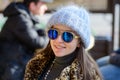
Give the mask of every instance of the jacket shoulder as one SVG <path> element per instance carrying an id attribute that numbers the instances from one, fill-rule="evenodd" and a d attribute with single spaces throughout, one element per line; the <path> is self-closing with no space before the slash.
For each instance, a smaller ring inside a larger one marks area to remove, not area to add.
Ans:
<path id="1" fill-rule="evenodd" d="M 27 64 L 24 77 L 24 80 L 37 80 L 39 75 L 43 70 L 42 70 L 44 66 L 45 62 L 44 57 L 42 55 L 38 55 L 36 56 L 30 60 Z"/>

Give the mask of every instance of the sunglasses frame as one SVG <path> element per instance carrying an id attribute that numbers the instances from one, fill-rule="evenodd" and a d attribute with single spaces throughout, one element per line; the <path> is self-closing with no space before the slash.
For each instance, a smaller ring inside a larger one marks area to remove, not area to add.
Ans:
<path id="1" fill-rule="evenodd" d="M 47 35 L 49 31 L 52 30 L 56 30 L 58 33 L 58 35 L 56 39 L 57 39 L 59 35 L 63 35 L 64 32 L 67 32 L 73 35 L 73 38 L 70 42 L 75 38 L 81 38 L 79 36 L 75 36 L 77 35 L 71 31 L 61 31 L 55 28 L 50 28 L 49 30 L 48 28 Z M 67 41 L 64 41 L 63 37 L 62 39 L 65 43 Z M 52 40 L 54 40 L 53 38 Z M 68 41 L 67 43 L 69 43 Z M 62 32 L 62 33 L 61 34 L 61 32 Z M 50 39 L 51 39 L 51 38 L 50 37 Z"/>

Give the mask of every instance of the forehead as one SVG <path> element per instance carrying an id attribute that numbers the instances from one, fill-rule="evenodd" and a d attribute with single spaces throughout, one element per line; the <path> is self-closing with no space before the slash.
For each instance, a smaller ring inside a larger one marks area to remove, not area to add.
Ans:
<path id="1" fill-rule="evenodd" d="M 58 24 L 57 25 L 53 25 L 52 28 L 56 28 L 60 30 L 65 30 L 74 31 L 69 27 L 64 25 Z"/>
<path id="2" fill-rule="evenodd" d="M 54 25 L 50 28 L 54 28 L 59 30 L 60 31 L 66 31 L 71 32 L 78 36 L 79 36 L 79 34 L 71 28 L 65 25 L 59 24 L 55 25 Z"/>

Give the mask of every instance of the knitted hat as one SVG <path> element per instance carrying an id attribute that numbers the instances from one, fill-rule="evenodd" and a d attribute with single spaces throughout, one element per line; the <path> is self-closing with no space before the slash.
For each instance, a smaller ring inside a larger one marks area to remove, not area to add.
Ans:
<path id="1" fill-rule="evenodd" d="M 89 45 L 90 41 L 90 28 L 88 12 L 82 7 L 74 6 L 76 5 L 70 5 L 72 6 L 67 6 L 60 9 L 52 15 L 47 24 L 47 27 L 50 27 L 54 25 L 59 24 L 65 25 L 71 28 L 78 33 L 86 49 Z"/>

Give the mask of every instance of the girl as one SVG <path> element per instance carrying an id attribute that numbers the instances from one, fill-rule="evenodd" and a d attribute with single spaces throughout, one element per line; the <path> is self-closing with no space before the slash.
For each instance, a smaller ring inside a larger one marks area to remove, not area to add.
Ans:
<path id="1" fill-rule="evenodd" d="M 97 66 L 93 59 L 89 55 L 85 50 L 89 45 L 90 41 L 90 36 L 89 19 L 88 12 L 83 8 L 81 8 L 77 6 L 68 6 L 63 8 L 62 8 L 53 14 L 49 21 L 48 20 L 47 26 L 48 28 L 47 33 L 50 40 L 46 48 L 41 51 L 32 59 L 27 64 L 25 73 L 24 80 L 102 80 L 102 78 Z"/>

